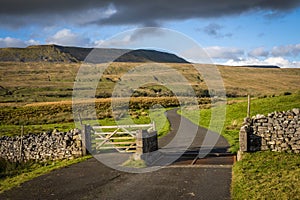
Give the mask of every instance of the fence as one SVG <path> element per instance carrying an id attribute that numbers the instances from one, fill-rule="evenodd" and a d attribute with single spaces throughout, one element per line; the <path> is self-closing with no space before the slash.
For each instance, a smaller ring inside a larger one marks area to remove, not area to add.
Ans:
<path id="1" fill-rule="evenodd" d="M 154 151 L 158 149 L 157 140 L 157 133 L 155 129 L 155 123 L 153 122 L 149 124 L 124 125 L 106 126 L 95 126 L 83 125 L 83 131 L 82 140 L 86 147 L 91 153 L 95 153 L 115 151 L 122 153 L 137 153 L 141 154 L 147 152 Z M 86 151 L 82 153 L 85 155 L 87 153 Z"/>

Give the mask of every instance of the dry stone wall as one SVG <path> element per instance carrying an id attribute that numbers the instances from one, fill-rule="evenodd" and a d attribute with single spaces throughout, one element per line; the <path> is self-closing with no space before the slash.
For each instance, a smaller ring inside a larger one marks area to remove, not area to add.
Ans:
<path id="1" fill-rule="evenodd" d="M 244 124 L 240 131 L 240 151 L 255 151 L 268 150 L 282 152 L 287 152 L 300 153 L 300 108 L 296 108 L 289 111 L 281 112 L 275 112 L 271 113 L 266 116 L 262 115 L 257 115 L 254 117 L 245 119 Z"/>
<path id="2" fill-rule="evenodd" d="M 81 130 L 75 129 L 68 132 L 59 132 L 55 130 L 53 132 L 38 134 L 26 135 L 22 137 L 20 136 L 11 137 L 5 136 L 0 137 L 0 157 L 13 162 L 20 161 L 36 160 L 41 161 L 51 160 L 70 159 L 82 156 L 83 145 L 81 139 Z"/>

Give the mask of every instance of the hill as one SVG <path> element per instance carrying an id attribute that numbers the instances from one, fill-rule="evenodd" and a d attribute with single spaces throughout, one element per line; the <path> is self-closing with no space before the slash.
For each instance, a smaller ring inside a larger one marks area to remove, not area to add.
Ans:
<path id="1" fill-rule="evenodd" d="M 81 66 L 81 63 L 73 63 L 29 62 L 0 62 L 0 102 L 41 102 L 67 100 L 71 99 L 75 79 L 78 71 Z M 300 69 L 270 68 L 237 67 L 223 66 L 218 68 L 223 79 L 226 91 L 228 97 L 238 97 L 250 94 L 254 96 L 277 95 L 285 93 L 294 93 L 299 91 L 300 79 Z M 100 81 L 95 94 L 97 98 L 101 98 L 110 97 L 114 88 L 116 83 L 122 81 L 122 76 L 132 69 L 141 65 L 140 63 L 128 62 L 113 62 L 105 71 Z M 168 65 L 184 76 L 195 91 L 196 95 L 200 97 L 208 97 L 208 92 L 207 87 L 203 76 L 196 71 L 191 64 L 185 63 L 165 63 L 162 65 Z M 133 96 L 163 97 L 175 95 L 162 85 L 140 85 L 139 89 L 135 90 Z M 172 72 L 162 72 L 168 77 L 173 77 Z M 182 91 L 183 96 L 187 91 Z M 185 84 L 179 82 L 179 86 Z"/>
<path id="2" fill-rule="evenodd" d="M 79 63 L 83 61 L 88 57 L 88 62 L 99 63 L 104 63 L 113 61 L 116 62 L 147 62 L 170 63 L 190 63 L 182 58 L 174 54 L 170 53 L 153 50 L 145 49 L 138 49 L 134 50 L 126 49 L 104 48 L 92 48 L 72 47 L 62 46 L 51 44 L 53 45 L 37 45 L 29 46 L 25 48 L 0 48 L 0 62 L 29 62 L 72 63 Z M 259 68 L 279 68 L 278 66 L 272 65 L 246 65 L 244 66 L 238 66 L 236 67 Z M 218 65 L 219 67 L 226 66 L 224 65 Z M 92 52 L 93 50 L 93 54 L 89 55 Z"/>
<path id="3" fill-rule="evenodd" d="M 55 45 L 38 45 L 34 46 L 30 46 L 25 48 L 0 48 L 0 62 L 59 62 L 76 63 L 84 61 L 87 56 L 93 51 L 94 56 L 89 56 L 89 61 L 97 63 L 103 63 L 111 61 L 120 62 L 146 62 L 150 61 L 164 63 L 164 62 L 171 63 L 188 63 L 187 61 L 173 54 L 152 50 L 141 49 L 133 50 L 123 49 L 101 48 L 95 48 L 67 47 Z"/>

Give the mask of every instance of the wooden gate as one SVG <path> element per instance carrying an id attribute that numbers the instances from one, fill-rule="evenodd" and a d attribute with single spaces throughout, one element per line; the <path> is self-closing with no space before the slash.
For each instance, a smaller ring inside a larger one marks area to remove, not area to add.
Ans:
<path id="1" fill-rule="evenodd" d="M 137 137 L 137 130 L 147 130 L 148 132 L 155 131 L 155 125 L 153 121 L 152 123 L 148 124 L 125 125 L 107 126 L 92 126 L 90 130 L 90 135 L 91 147 L 92 151 L 97 152 L 101 152 L 105 151 L 116 150 L 122 153 L 132 152 L 136 152 L 137 145 L 136 141 Z"/>

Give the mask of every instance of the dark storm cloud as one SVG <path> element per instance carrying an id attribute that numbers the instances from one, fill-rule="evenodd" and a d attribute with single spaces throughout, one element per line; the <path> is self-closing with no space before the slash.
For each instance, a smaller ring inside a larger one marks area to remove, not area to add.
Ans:
<path id="1" fill-rule="evenodd" d="M 14 15 L 18 16 L 23 15 L 44 14 L 63 14 L 87 9 L 95 7 L 103 7 L 108 5 L 110 1 L 88 0 L 83 0 L 85 1 L 79 0 L 25 0 L 1 0 L 0 11 L 1 15 Z"/>
<path id="2" fill-rule="evenodd" d="M 128 0 L 124 1 L 120 0 L 107 1 L 91 0 L 42 0 L 2 0 L 0 8 L 0 23 L 10 25 L 16 25 L 38 23 L 54 24 L 59 23 L 59 19 L 63 19 L 75 24 L 88 24 L 92 23 L 99 24 L 115 25 L 124 24 L 133 24 L 152 25 L 156 26 L 163 22 L 173 20 L 181 20 L 195 18 L 199 18 L 220 17 L 228 15 L 233 15 L 251 11 L 260 11 L 262 10 L 269 11 L 273 14 L 280 13 L 296 8 L 300 5 L 300 1 L 296 0 L 253 0 L 249 1 L 233 0 L 180 0 L 167 1 L 157 0 L 146 1 Z M 113 6 L 116 12 L 112 13 L 103 17 L 99 17 L 99 15 L 95 15 L 95 11 L 104 12 L 109 6 Z M 89 10 L 94 10 L 93 16 L 89 16 Z"/>
<path id="3" fill-rule="evenodd" d="M 138 1 L 127 1 L 124 4 L 119 2 L 114 4 L 119 12 L 109 18 L 100 21 L 97 23 L 114 24 L 142 24 L 146 21 L 157 21 L 180 20 L 195 18 L 200 18 L 219 17 L 229 15 L 239 14 L 250 11 L 265 10 L 272 11 L 272 13 L 278 13 L 292 9 L 299 6 L 300 2 L 297 0 L 288 0 L 284 1 L 280 0 L 253 0 L 249 1 L 233 0 L 197 0 L 189 0 L 181 1 L 183 0 L 165 1 L 154 0 L 141 3 Z"/>

